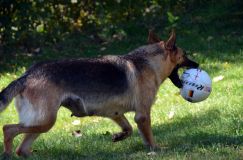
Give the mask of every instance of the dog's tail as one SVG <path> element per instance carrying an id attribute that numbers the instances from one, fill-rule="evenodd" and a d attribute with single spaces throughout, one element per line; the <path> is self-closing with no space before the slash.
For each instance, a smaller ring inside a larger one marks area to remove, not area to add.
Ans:
<path id="1" fill-rule="evenodd" d="M 5 108 L 6 110 L 6 108 L 13 98 L 17 95 L 22 91 L 24 90 L 25 86 L 26 79 L 26 75 L 25 75 L 21 77 L 16 80 L 15 80 L 9 84 L 6 88 L 1 91 L 3 92 L 0 92 L 0 112 L 2 112 Z"/>

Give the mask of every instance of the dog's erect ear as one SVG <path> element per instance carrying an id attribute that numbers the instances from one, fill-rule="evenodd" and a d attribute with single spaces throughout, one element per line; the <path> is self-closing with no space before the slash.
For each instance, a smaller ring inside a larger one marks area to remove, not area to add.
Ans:
<path id="1" fill-rule="evenodd" d="M 172 30 L 171 34 L 168 40 L 166 41 L 165 46 L 166 49 L 173 50 L 175 47 L 176 39 L 176 35 L 174 30 Z"/>
<path id="2" fill-rule="evenodd" d="M 151 30 L 149 30 L 148 41 L 149 44 L 157 43 L 161 41 L 159 37 L 155 35 L 155 33 Z"/>

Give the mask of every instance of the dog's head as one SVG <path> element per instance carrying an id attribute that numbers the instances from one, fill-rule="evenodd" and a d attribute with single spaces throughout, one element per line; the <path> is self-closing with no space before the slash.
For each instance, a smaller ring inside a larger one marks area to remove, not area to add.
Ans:
<path id="1" fill-rule="evenodd" d="M 149 43 L 151 44 L 156 43 L 160 43 L 164 50 L 166 56 L 169 56 L 170 60 L 174 65 L 173 65 L 174 67 L 169 77 L 173 83 L 173 84 L 179 88 L 183 87 L 182 86 L 181 80 L 179 78 L 178 73 L 178 69 L 182 67 L 195 68 L 196 68 L 200 65 L 199 64 L 189 59 L 186 55 L 185 51 L 181 48 L 176 46 L 176 35 L 174 31 L 175 30 L 173 30 L 168 40 L 166 41 L 162 41 L 151 31 L 149 31 L 148 42 Z"/>

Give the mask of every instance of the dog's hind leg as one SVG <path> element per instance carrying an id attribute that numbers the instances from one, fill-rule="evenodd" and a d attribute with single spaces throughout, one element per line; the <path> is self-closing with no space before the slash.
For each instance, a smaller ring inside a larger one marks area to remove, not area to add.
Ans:
<path id="1" fill-rule="evenodd" d="M 17 96 L 16 99 L 16 107 L 18 111 L 19 115 L 20 123 L 18 124 L 14 124 L 6 125 L 3 127 L 4 139 L 4 155 L 10 155 L 12 151 L 12 147 L 13 139 L 18 135 L 24 133 L 25 135 L 23 142 L 21 144 L 16 151 L 19 156 L 23 156 L 25 157 L 31 154 L 31 148 L 30 150 L 31 145 L 33 142 L 38 136 L 41 133 L 47 132 L 54 125 L 56 120 L 57 112 L 59 108 L 58 102 L 52 97 L 50 96 L 49 100 L 42 95 L 40 95 L 41 99 L 35 99 L 35 101 L 30 101 L 28 96 Z"/>
<path id="2" fill-rule="evenodd" d="M 53 125 L 55 121 L 55 119 L 51 120 L 53 121 L 48 120 L 50 121 L 44 125 L 34 126 L 27 127 L 22 124 L 14 124 L 6 125 L 3 127 L 4 139 L 4 154 L 6 155 L 10 155 L 12 151 L 12 145 L 14 137 L 22 133 L 26 133 L 24 139 L 22 143 L 18 148 L 16 152 L 20 156 L 28 157 L 31 153 L 31 148 L 30 150 L 31 145 L 33 142 L 39 135 L 41 133 L 47 132 Z"/>
<path id="3" fill-rule="evenodd" d="M 17 131 L 18 124 L 13 124 L 9 125 L 4 125 L 3 128 L 4 144 L 4 153 L 2 154 L 6 155 L 6 156 L 11 154 L 12 150 L 12 145 L 14 137 L 18 135 L 18 129 Z"/>
<path id="4" fill-rule="evenodd" d="M 37 137 L 41 134 L 39 133 L 29 133 L 25 134 L 24 138 L 21 144 L 16 150 L 17 155 L 25 157 L 27 157 L 32 153 L 31 148 L 31 146 L 35 139 L 37 139 Z"/>
<path id="5" fill-rule="evenodd" d="M 112 141 L 115 142 L 123 140 L 130 136 L 132 133 L 132 127 L 124 115 L 121 115 L 117 116 L 110 118 L 113 120 L 121 127 L 122 131 L 118 133 L 115 133 L 112 137 Z"/>

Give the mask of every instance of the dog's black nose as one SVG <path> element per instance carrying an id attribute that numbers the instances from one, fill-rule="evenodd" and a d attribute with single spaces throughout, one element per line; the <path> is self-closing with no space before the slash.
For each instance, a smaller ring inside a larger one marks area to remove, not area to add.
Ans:
<path id="1" fill-rule="evenodd" d="M 192 60 L 191 68 L 198 68 L 199 66 L 199 64 L 193 61 Z"/>
<path id="2" fill-rule="evenodd" d="M 198 68 L 199 66 L 199 64 L 189 59 L 188 59 L 184 62 L 183 66 L 190 68 Z"/>

